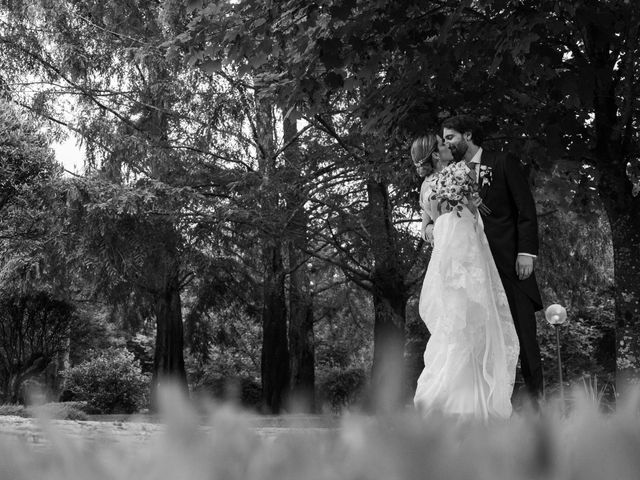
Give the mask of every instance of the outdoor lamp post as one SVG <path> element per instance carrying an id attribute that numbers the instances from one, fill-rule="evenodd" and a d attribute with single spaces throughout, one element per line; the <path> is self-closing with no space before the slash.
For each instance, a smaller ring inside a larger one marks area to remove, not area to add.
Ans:
<path id="1" fill-rule="evenodd" d="M 545 310 L 545 316 L 548 323 L 554 326 L 556 334 L 556 347 L 557 351 L 558 373 L 560 388 L 560 393 L 563 406 L 564 404 L 564 391 L 562 371 L 562 365 L 560 347 L 560 326 L 564 324 L 567 318 L 566 308 L 558 304 L 552 304 Z"/>

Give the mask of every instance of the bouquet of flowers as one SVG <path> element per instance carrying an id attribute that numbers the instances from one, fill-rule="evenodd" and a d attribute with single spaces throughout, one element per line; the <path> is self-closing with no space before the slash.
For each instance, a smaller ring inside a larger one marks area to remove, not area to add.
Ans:
<path id="1" fill-rule="evenodd" d="M 459 162 L 452 163 L 443 169 L 436 177 L 431 194 L 430 199 L 438 201 L 438 208 L 440 212 L 449 211 L 455 211 L 458 216 L 464 207 L 466 205 L 475 216 L 475 208 L 472 207 L 471 198 L 478 194 L 478 186 L 475 180 L 475 172 L 469 168 L 463 160 Z"/>

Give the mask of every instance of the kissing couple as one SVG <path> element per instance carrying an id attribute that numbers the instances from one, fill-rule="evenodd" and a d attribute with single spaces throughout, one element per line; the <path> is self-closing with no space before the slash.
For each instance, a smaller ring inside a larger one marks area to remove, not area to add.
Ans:
<path id="1" fill-rule="evenodd" d="M 534 272 L 534 262 L 538 252 L 538 230 L 535 203 L 520 161 L 515 155 L 482 149 L 483 133 L 477 120 L 469 115 L 459 115 L 443 121 L 441 135 L 431 134 L 416 139 L 411 146 L 411 157 L 419 175 L 425 177 L 420 192 L 422 215 L 421 235 L 433 248 L 420 295 L 419 312 L 431 335 L 424 353 L 424 368 L 417 382 L 414 404 L 424 415 L 435 410 L 448 415 L 485 420 L 510 418 L 518 358 L 528 394 L 535 406 L 543 393 L 542 361 L 536 335 L 535 312 L 543 308 Z"/>

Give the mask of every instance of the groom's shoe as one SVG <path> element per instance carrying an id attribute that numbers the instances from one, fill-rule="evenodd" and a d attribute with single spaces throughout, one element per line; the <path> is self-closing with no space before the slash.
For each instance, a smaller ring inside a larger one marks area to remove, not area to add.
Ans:
<path id="1" fill-rule="evenodd" d="M 527 398 L 529 404 L 531 409 L 538 414 L 541 410 L 541 406 L 543 401 L 543 395 L 538 393 L 539 394 L 529 394 Z"/>
<path id="2" fill-rule="evenodd" d="M 514 393 L 512 396 L 512 403 L 514 411 L 521 411 L 526 412 L 526 411 L 539 413 L 545 396 L 540 392 L 533 393 L 526 385 L 520 383 L 520 388 L 514 389 Z"/>

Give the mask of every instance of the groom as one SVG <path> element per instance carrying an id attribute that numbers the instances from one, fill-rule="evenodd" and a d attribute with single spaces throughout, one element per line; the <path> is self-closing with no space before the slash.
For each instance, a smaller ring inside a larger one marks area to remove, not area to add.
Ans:
<path id="1" fill-rule="evenodd" d="M 443 139 L 457 161 L 464 160 L 476 173 L 483 205 L 479 209 L 482 215 L 486 235 L 505 290 L 519 340 L 521 369 L 525 384 L 535 404 L 543 392 L 543 376 L 540 352 L 536 336 L 536 326 L 535 311 L 542 310 L 542 303 L 534 273 L 534 260 L 538 253 L 538 231 L 535 204 L 519 159 L 513 155 L 482 150 L 483 133 L 475 119 L 467 114 L 448 118 L 443 123 Z"/>

